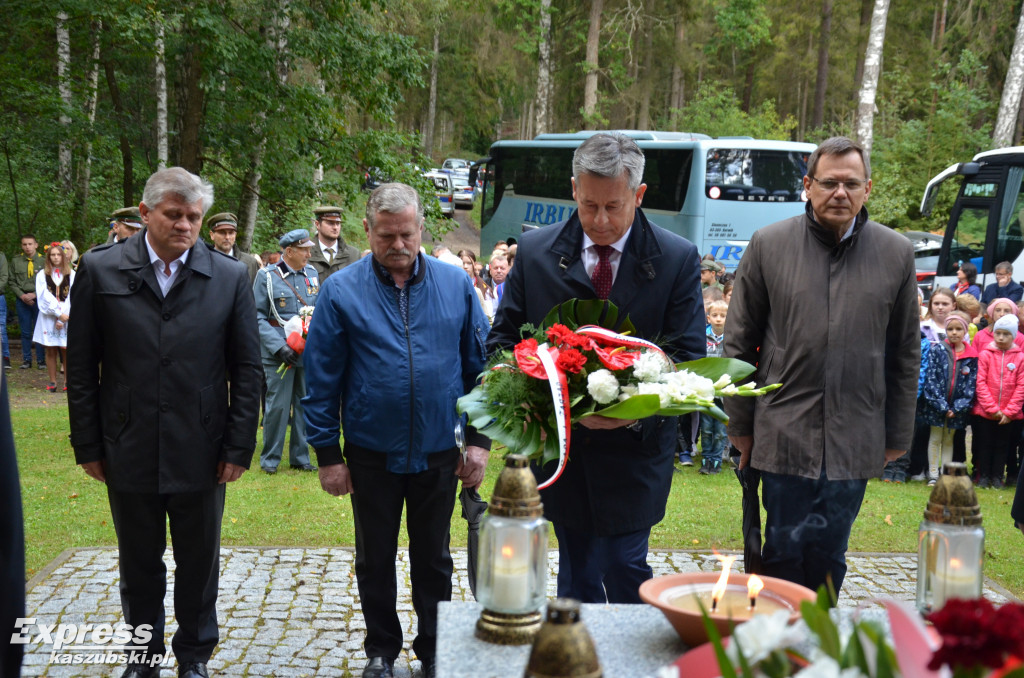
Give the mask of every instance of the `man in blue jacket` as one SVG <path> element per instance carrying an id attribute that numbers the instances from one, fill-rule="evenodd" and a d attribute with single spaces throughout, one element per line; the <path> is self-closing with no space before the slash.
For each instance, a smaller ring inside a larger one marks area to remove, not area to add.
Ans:
<path id="1" fill-rule="evenodd" d="M 428 677 L 435 674 L 437 603 L 451 598 L 452 559 L 448 549 L 449 529 L 459 479 L 467 487 L 476 487 L 482 481 L 491 442 L 470 429 L 466 458 L 461 456 L 455 442 L 456 400 L 471 389 L 485 365 L 485 339 L 489 327 L 470 280 L 462 270 L 420 254 L 424 211 L 417 192 L 405 184 L 389 183 L 376 188 L 368 198 L 364 227 L 373 254 L 332 275 L 322 287 L 305 348 L 308 395 L 303 401 L 309 442 L 316 451 L 322 488 L 333 496 L 351 495 L 356 541 L 356 576 L 367 631 L 364 646 L 368 659 L 363 678 L 392 677 L 393 664 L 404 644 L 398 615 L 395 562 L 402 509 L 406 505 L 413 605 L 420 624 L 412 646 Z M 344 451 L 339 444 L 339 423 L 344 427 Z"/>
<path id="2" fill-rule="evenodd" d="M 995 265 L 994 272 L 996 282 L 988 285 L 982 294 L 981 302 L 984 308 L 997 298 L 1007 298 L 1019 304 L 1024 296 L 1024 288 L 1012 279 L 1013 269 L 1011 262 L 1005 261 Z"/>
<path id="3" fill-rule="evenodd" d="M 573 160 L 573 194 L 578 206 L 567 221 L 523 234 L 487 344 L 494 349 L 511 346 L 520 340 L 520 327 L 526 323 L 540 324 L 553 306 L 571 299 L 607 299 L 618 307 L 620 319 L 629 316 L 639 337 L 656 342 L 677 362 L 705 357 L 705 318 L 700 290 L 698 251 L 692 243 L 649 222 L 640 207 L 646 186 L 642 181 L 645 157 L 634 141 L 622 135 L 595 134 L 577 148 Z M 546 516 L 552 523 L 559 542 L 558 595 L 588 602 L 639 603 L 638 587 L 653 574 L 646 561 L 651 527 L 663 519 L 672 479 L 676 436 L 676 418 L 653 417 L 637 422 L 593 416 L 584 418 L 572 433 L 570 459 L 561 477 L 541 493 Z M 553 466 L 541 470 L 546 478 Z"/>

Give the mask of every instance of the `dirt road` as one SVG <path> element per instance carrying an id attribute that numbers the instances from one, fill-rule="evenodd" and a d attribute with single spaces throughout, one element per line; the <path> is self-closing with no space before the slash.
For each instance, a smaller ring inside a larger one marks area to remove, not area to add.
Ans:
<path id="1" fill-rule="evenodd" d="M 456 229 L 444 235 L 441 242 L 448 247 L 454 254 L 463 249 L 469 249 L 479 256 L 481 255 L 480 246 L 480 232 L 469 220 L 470 210 L 455 209 Z M 423 242 L 429 253 L 436 241 L 429 243 Z M 491 253 L 487 252 L 485 256 Z"/>

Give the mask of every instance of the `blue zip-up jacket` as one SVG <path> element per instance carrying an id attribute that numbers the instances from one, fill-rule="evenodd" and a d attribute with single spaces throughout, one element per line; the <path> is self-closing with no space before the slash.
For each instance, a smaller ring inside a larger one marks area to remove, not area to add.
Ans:
<path id="1" fill-rule="evenodd" d="M 339 441 L 341 423 L 346 443 L 387 454 L 387 470 L 396 473 L 417 473 L 428 469 L 427 455 L 455 448 L 456 400 L 472 388 L 486 364 L 485 340 L 490 327 L 467 275 L 458 268 L 420 254 L 417 273 L 408 282 L 408 327 L 400 314 L 397 288 L 370 255 L 331 276 L 322 286 L 309 331 L 304 356 L 308 394 L 303 400 L 308 441 L 314 448 L 321 466 L 343 462 Z M 487 438 L 471 431 L 469 443 L 490 447 Z"/>
<path id="2" fill-rule="evenodd" d="M 932 345 L 929 351 L 928 364 L 925 371 L 925 381 L 918 420 L 932 427 L 947 427 L 951 429 L 963 429 L 967 424 L 968 416 L 974 403 L 978 368 L 978 354 L 970 344 L 966 344 L 963 353 L 955 355 L 947 342 L 939 342 Z M 954 418 L 946 418 L 947 411 L 954 411 Z"/>

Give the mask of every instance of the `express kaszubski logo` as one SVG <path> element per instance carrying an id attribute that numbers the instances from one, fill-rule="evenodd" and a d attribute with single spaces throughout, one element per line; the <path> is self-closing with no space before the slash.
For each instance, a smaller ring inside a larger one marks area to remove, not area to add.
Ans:
<path id="1" fill-rule="evenodd" d="M 134 627 L 126 623 L 113 624 L 72 623 L 50 624 L 37 623 L 36 618 L 18 618 L 15 624 L 15 632 L 11 637 L 11 644 L 49 646 L 49 664 L 145 664 L 149 666 L 166 665 L 171 655 L 144 654 L 153 635 L 151 625 L 145 624 Z"/>

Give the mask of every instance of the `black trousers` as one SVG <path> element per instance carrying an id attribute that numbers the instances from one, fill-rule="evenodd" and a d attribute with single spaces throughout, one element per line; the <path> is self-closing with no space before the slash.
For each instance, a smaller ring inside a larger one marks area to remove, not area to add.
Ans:
<path id="1" fill-rule="evenodd" d="M 120 594 L 125 621 L 135 627 L 146 623 L 152 627 L 152 638 L 145 653 L 162 655 L 166 653 L 164 640 L 165 616 L 166 568 L 162 559 L 166 546 L 166 525 L 169 521 L 175 566 L 174 611 L 178 626 L 171 643 L 177 662 L 208 662 L 219 639 L 216 610 L 219 576 L 220 531 L 225 499 L 225 484 L 199 492 L 168 494 L 122 492 L 108 488 L 108 496 L 119 548 Z"/>
<path id="2" fill-rule="evenodd" d="M 1000 425 L 996 420 L 978 417 L 974 429 L 974 469 L 979 478 L 1002 481 L 1005 470 L 1007 453 L 1014 427 L 1012 423 Z"/>
<path id="3" fill-rule="evenodd" d="M 408 474 L 392 473 L 386 469 L 386 455 L 347 444 L 345 454 L 354 490 L 351 498 L 355 528 L 356 553 L 355 568 L 362 610 L 367 630 L 364 646 L 367 656 L 395 659 L 402 650 L 403 636 L 398 614 L 396 570 L 397 548 L 403 505 L 406 510 L 406 526 L 409 538 L 410 574 L 413 606 L 418 619 L 417 635 L 412 644 L 416 656 L 427 664 L 432 663 L 436 655 L 438 602 L 451 600 L 453 564 L 449 549 L 451 519 L 454 509 L 458 480 L 455 471 L 459 456 L 456 448 L 428 456 L 428 469 L 420 473 Z"/>

